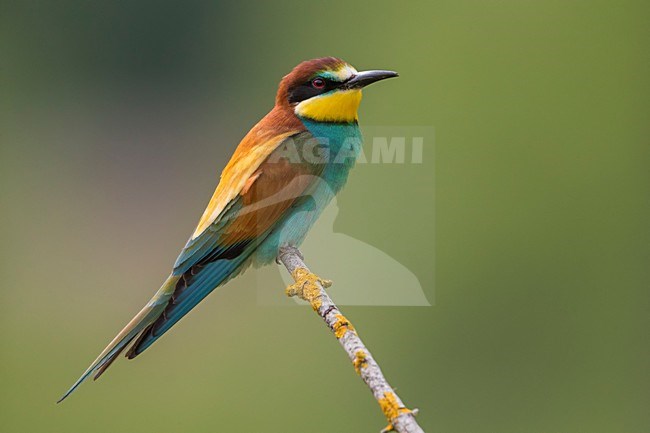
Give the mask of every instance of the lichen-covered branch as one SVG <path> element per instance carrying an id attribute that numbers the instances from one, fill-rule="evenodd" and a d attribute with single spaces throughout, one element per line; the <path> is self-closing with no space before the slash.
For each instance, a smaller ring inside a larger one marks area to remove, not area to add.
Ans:
<path id="1" fill-rule="evenodd" d="M 399 433 L 424 433 L 415 418 L 417 411 L 408 409 L 386 380 L 379 366 L 358 335 L 355 329 L 350 322 L 341 312 L 324 289 L 331 285 L 330 281 L 324 280 L 311 273 L 303 261 L 302 255 L 296 247 L 285 247 L 280 250 L 278 258 L 297 282 L 287 288 L 287 295 L 292 296 L 298 296 L 311 304 L 312 308 L 325 322 L 332 331 L 352 362 L 355 369 L 362 379 L 370 389 L 387 419 L 389 424 L 382 432 L 395 431 Z"/>

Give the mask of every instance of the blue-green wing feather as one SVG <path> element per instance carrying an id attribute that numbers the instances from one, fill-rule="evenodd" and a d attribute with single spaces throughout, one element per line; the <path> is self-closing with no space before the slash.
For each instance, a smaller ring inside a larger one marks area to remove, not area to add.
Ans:
<path id="1" fill-rule="evenodd" d="M 133 358 L 145 350 L 166 332 L 216 288 L 241 272 L 246 266 L 247 260 L 264 237 L 256 239 L 239 242 L 233 245 L 219 245 L 219 236 L 221 232 L 239 213 L 242 207 L 242 198 L 238 197 L 229 204 L 218 219 L 198 237 L 189 241 L 177 260 L 172 274 L 180 277 L 175 291 L 161 316 L 142 333 L 127 353 L 127 357 Z"/>
<path id="2" fill-rule="evenodd" d="M 218 245 L 219 234 L 238 214 L 242 207 L 242 201 L 240 196 L 230 202 L 211 226 L 195 238 L 190 238 L 176 260 L 172 273 L 174 275 L 181 275 L 188 271 L 191 267 L 203 260 L 209 255 L 224 249 Z"/>
<path id="3" fill-rule="evenodd" d="M 145 330 L 127 353 L 128 358 L 133 358 L 145 350 L 173 326 L 217 287 L 240 272 L 253 249 L 252 248 L 234 259 L 222 259 L 205 265 L 197 276 L 181 292 L 178 297 L 172 298 L 162 316 Z"/>

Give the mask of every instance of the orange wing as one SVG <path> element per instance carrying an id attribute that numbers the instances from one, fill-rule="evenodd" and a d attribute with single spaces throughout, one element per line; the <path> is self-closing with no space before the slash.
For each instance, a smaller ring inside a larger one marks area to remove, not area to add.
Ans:
<path id="1" fill-rule="evenodd" d="M 283 140 L 292 135 L 305 131 L 304 125 L 290 112 L 283 107 L 277 106 L 254 127 L 249 132 L 242 140 L 228 163 L 222 172 L 219 183 L 191 238 L 194 239 L 198 236 L 215 221 L 228 205 L 247 185 L 259 167 L 278 146 Z"/>

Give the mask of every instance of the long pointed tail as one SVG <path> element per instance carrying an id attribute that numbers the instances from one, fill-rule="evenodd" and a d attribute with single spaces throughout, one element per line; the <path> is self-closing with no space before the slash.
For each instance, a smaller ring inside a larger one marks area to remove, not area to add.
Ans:
<path id="1" fill-rule="evenodd" d="M 175 276 L 170 276 L 147 304 L 142 309 L 118 334 L 100 354 L 96 359 L 63 396 L 56 402 L 59 403 L 69 396 L 85 379 L 94 374 L 96 379 L 104 372 L 126 347 L 129 343 L 151 324 L 155 322 L 164 310 L 175 289 L 179 277 Z"/>
<path id="2" fill-rule="evenodd" d="M 126 355 L 129 359 L 133 359 L 147 349 L 216 288 L 243 271 L 247 266 L 246 260 L 250 255 L 252 247 L 232 259 L 220 259 L 199 268 L 188 271 L 178 283 L 173 297 L 161 315 L 143 331 L 132 345 Z"/>

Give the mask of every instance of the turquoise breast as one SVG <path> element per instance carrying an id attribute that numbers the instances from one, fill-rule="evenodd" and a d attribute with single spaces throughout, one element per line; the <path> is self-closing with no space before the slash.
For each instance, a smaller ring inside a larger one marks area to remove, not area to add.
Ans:
<path id="1" fill-rule="evenodd" d="M 326 151 L 325 158 L 326 164 L 320 179 L 308 192 L 308 196 L 304 200 L 300 200 L 296 206 L 292 207 L 267 237 L 259 246 L 255 255 L 255 263 L 260 265 L 272 262 L 277 255 L 279 248 L 285 245 L 299 246 L 314 223 L 331 200 L 346 183 L 350 169 L 354 166 L 361 149 L 362 139 L 358 125 L 354 123 L 332 123 L 316 122 L 305 119 L 301 119 L 309 131 L 319 142 Z"/>

